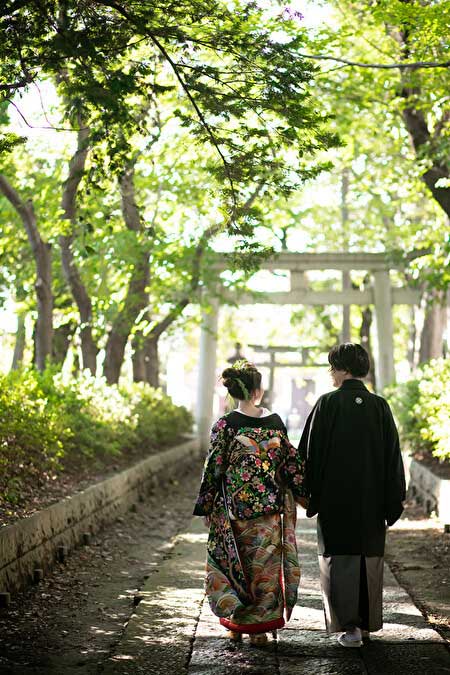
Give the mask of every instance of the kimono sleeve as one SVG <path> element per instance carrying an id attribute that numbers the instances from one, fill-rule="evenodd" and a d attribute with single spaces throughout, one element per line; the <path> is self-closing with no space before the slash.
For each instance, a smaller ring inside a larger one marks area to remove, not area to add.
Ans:
<path id="1" fill-rule="evenodd" d="M 385 471 L 384 482 L 385 486 L 384 495 L 384 502 L 385 518 L 388 525 L 393 525 L 403 512 L 403 507 L 402 502 L 406 497 L 406 488 L 404 468 L 400 447 L 398 432 L 389 406 L 387 402 L 383 400 L 384 407 L 383 414 L 383 432 L 385 459 Z"/>
<path id="2" fill-rule="evenodd" d="M 307 419 L 298 448 L 298 455 L 305 464 L 303 489 L 304 495 L 309 500 L 306 516 L 310 517 L 314 516 L 318 511 L 318 506 L 321 488 L 322 470 L 327 442 L 327 430 L 329 426 L 329 421 L 325 412 L 325 398 L 319 398 Z"/>
<path id="3" fill-rule="evenodd" d="M 228 439 L 228 428 L 225 418 L 220 418 L 214 425 L 211 431 L 210 446 L 208 455 L 205 461 L 199 493 L 196 501 L 193 513 L 194 515 L 203 516 L 209 515 L 212 511 L 215 498 L 220 486 L 226 454 Z"/>
<path id="4" fill-rule="evenodd" d="M 283 469 L 283 478 L 285 483 L 292 492 L 295 500 L 297 501 L 306 496 L 304 484 L 305 476 L 305 459 L 291 443 L 288 438 L 286 430 L 284 430 L 282 436 L 282 442 L 285 454 L 285 461 Z"/>

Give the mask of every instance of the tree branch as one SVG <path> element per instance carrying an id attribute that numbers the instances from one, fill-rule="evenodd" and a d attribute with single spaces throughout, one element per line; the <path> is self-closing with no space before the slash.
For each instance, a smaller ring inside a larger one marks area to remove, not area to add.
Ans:
<path id="1" fill-rule="evenodd" d="M 24 225 L 28 238 L 34 254 L 36 254 L 42 241 L 36 223 L 33 207 L 31 202 L 24 202 L 21 198 L 19 194 L 4 175 L 0 174 L 0 190 L 20 216 Z"/>
<path id="2" fill-rule="evenodd" d="M 9 95 L 16 90 L 21 88 L 33 82 L 34 77 L 30 74 L 19 80 L 17 82 L 0 84 L 0 91 L 6 91 L 8 95 Z"/>
<path id="3" fill-rule="evenodd" d="M 60 131 L 79 131 L 82 129 L 78 129 L 71 127 L 58 127 L 51 125 L 46 126 L 34 125 L 30 124 L 22 112 L 16 104 L 9 98 L 5 96 L 4 100 L 11 104 L 16 110 L 19 115 L 27 127 L 33 129 L 41 129 L 45 130 L 48 129 Z"/>
<path id="4" fill-rule="evenodd" d="M 422 61 L 406 63 L 406 62 L 387 64 L 377 64 L 354 61 L 329 55 L 316 55 L 301 53 L 297 54 L 303 58 L 317 60 L 329 60 L 349 66 L 364 68 L 383 69 L 410 69 L 433 68 L 446 68 L 450 67 L 450 61 L 438 62 L 434 62 Z"/>
<path id="5" fill-rule="evenodd" d="M 400 73 L 401 95 L 405 103 L 402 112 L 402 116 L 417 158 L 421 158 L 424 148 L 431 165 L 422 175 L 422 178 L 437 202 L 448 216 L 450 216 L 450 187 L 435 187 L 441 179 L 449 179 L 449 164 L 439 159 L 432 145 L 432 136 L 424 110 L 416 104 L 421 92 L 420 85 L 411 83 L 406 72 L 402 69 Z M 397 42 L 406 59 L 410 57 L 409 40 L 409 35 L 406 29 L 391 31 L 391 35 Z M 442 119 L 445 125 L 446 113 L 443 113 Z"/>
<path id="6" fill-rule="evenodd" d="M 450 108 L 443 112 L 441 119 L 436 123 L 434 131 L 432 137 L 433 141 L 437 140 L 441 135 L 443 131 L 450 122 Z"/>
<path id="7" fill-rule="evenodd" d="M 168 314 L 149 331 L 148 336 L 159 338 L 192 301 L 192 296 L 197 292 L 200 282 L 201 274 L 201 263 L 209 241 L 220 232 L 228 228 L 234 219 L 235 215 L 234 213 L 227 223 L 216 223 L 205 230 L 198 243 L 195 250 L 192 266 L 190 292 L 186 295 L 170 310 Z M 245 212 L 249 210 L 260 193 L 264 185 L 262 180 L 255 188 L 246 201 L 241 210 Z"/>
<path id="8" fill-rule="evenodd" d="M 226 159 L 219 145 L 209 124 L 203 114 L 184 80 L 181 76 L 177 65 L 162 44 L 150 31 L 146 30 L 145 32 L 168 62 L 183 90 L 187 96 L 208 136 L 220 157 L 225 169 L 228 181 L 229 181 L 234 205 L 237 206 L 237 202 L 233 179 Z M 117 3 L 112 0 L 96 0 L 103 5 L 110 6 L 134 25 L 137 26 L 136 22 L 130 14 L 122 7 Z"/>

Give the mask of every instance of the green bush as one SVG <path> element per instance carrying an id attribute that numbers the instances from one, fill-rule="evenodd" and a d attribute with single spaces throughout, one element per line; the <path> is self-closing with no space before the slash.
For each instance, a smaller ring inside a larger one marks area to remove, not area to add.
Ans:
<path id="1" fill-rule="evenodd" d="M 449 418 L 450 404 L 450 359 L 437 359 L 426 364 L 417 371 L 415 378 L 410 380 L 403 384 L 391 389 L 388 395 L 398 421 L 402 438 L 414 453 L 426 453 L 442 461 L 450 461 L 450 422 Z"/>
<path id="2" fill-rule="evenodd" d="M 30 373 L 18 374 L 14 373 L 10 376 L 0 377 L 0 491 L 6 500 L 12 503 L 20 502 L 20 488 L 22 481 L 40 480 L 45 473 L 59 467 L 64 445 L 70 438 L 70 430 L 64 428 L 56 408 L 47 404 L 46 397 L 37 379 Z"/>
<path id="3" fill-rule="evenodd" d="M 84 466 L 100 460 L 104 463 L 107 457 L 130 452 L 155 452 L 175 442 L 179 437 L 192 429 L 192 417 L 185 408 L 175 406 L 169 397 L 145 384 L 138 384 L 121 389 L 85 373 L 65 384 L 60 373 L 49 369 L 42 374 L 32 370 L 15 371 L 0 377 L 0 502 L 19 503 L 23 486 L 44 482 L 50 475 L 73 465 Z"/>
<path id="4" fill-rule="evenodd" d="M 162 447 L 170 445 L 183 434 L 192 429 L 192 415 L 183 407 L 174 405 L 171 399 L 160 390 L 156 390 L 145 385 L 134 385 L 130 397 L 132 404 L 132 413 L 136 420 L 133 443 L 137 447 L 145 447 L 149 444 L 155 447 Z"/>

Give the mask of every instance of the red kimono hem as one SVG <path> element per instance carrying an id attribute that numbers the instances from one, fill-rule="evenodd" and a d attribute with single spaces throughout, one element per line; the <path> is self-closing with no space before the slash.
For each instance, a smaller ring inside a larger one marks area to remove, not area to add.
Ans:
<path id="1" fill-rule="evenodd" d="M 229 630 L 236 632 L 248 634 L 252 634 L 269 632 L 278 629 L 283 628 L 285 624 L 284 618 L 282 616 L 281 618 L 262 623 L 244 624 L 236 624 L 226 618 L 219 618 L 220 624 Z"/>

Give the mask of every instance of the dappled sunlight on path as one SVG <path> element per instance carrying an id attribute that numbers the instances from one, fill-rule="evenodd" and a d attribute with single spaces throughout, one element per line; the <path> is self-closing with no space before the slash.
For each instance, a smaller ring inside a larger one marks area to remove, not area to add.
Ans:
<path id="1" fill-rule="evenodd" d="M 302 576 L 298 603 L 287 626 L 265 648 L 256 648 L 250 645 L 246 636 L 241 644 L 230 642 L 215 616 L 211 612 L 203 591 L 204 566 L 207 536 L 200 518 L 193 519 L 190 531 L 180 536 L 171 554 L 158 571 L 151 575 L 141 593 L 142 599 L 125 632 L 124 637 L 103 672 L 108 674 L 143 673 L 179 675 L 239 675 L 243 673 L 289 675 L 344 675 L 369 674 L 384 675 L 424 673 L 431 675 L 450 672 L 450 659 L 442 638 L 430 627 L 405 590 L 400 587 L 389 568 L 385 565 L 384 628 L 360 649 L 345 650 L 326 634 L 323 614 L 316 547 L 315 521 L 306 519 L 301 511 L 297 529 Z"/>

